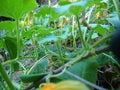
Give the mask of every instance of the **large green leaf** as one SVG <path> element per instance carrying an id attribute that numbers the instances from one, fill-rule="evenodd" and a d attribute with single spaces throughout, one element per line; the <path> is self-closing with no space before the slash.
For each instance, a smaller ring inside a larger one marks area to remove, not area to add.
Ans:
<path id="1" fill-rule="evenodd" d="M 75 74 L 76 75 L 81 77 L 93 83 L 96 83 L 97 77 L 97 65 L 96 58 L 92 57 L 90 58 L 89 58 L 85 60 L 81 61 L 78 63 L 74 65 L 69 68 L 68 67 L 68 71 L 69 71 Z M 57 78 L 64 79 L 75 79 L 75 78 L 64 73 L 64 74 L 61 75 Z"/>
<path id="2" fill-rule="evenodd" d="M 19 19 L 20 18 L 25 14 L 29 12 L 35 8 L 37 7 L 37 2 L 36 4 L 35 0 L 1 0 L 0 3 L 0 16 L 4 16 L 11 17 L 15 19 Z"/>
<path id="3" fill-rule="evenodd" d="M 63 14 L 61 13 L 65 13 L 70 10 L 68 9 L 73 6 L 85 6 L 86 5 L 86 1 L 79 1 L 81 2 L 70 3 L 72 4 L 65 5 L 55 8 L 55 12 L 56 10 L 57 12 Z M 76 9 L 73 10 L 78 11 Z"/>
<path id="4" fill-rule="evenodd" d="M 17 56 L 17 41 L 16 43 L 17 39 L 16 38 L 10 37 L 4 37 L 4 42 L 6 46 L 6 48 L 9 54 L 10 58 L 11 59 L 15 59 Z M 13 67 L 14 71 L 17 71 L 19 68 L 19 64 L 17 63 L 12 63 L 12 69 Z M 22 45 L 21 44 L 21 46 L 22 46 Z"/>

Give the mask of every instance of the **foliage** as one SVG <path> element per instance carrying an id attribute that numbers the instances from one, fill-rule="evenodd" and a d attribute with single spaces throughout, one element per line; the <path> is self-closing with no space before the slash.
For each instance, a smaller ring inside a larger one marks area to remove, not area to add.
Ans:
<path id="1" fill-rule="evenodd" d="M 0 66 L 6 68 L 0 70 L 1 74 L 0 79 L 0 89 L 6 88 L 10 88 L 11 90 L 15 90 L 15 88 L 19 90 L 25 89 L 27 85 L 31 89 L 30 83 L 32 83 L 32 87 L 38 88 L 39 84 L 41 86 L 45 81 L 50 83 L 50 81 L 54 83 L 58 82 L 62 80 L 79 80 L 72 76 L 66 73 L 68 71 L 79 77 L 81 77 L 90 82 L 94 84 L 99 80 L 97 75 L 100 68 L 106 66 L 109 62 L 114 68 L 114 63 L 118 68 L 119 66 L 110 52 L 105 53 L 104 48 L 109 46 L 110 33 L 114 31 L 114 27 L 119 26 L 119 15 L 118 11 L 114 12 L 117 7 L 114 1 L 114 6 L 111 7 L 112 1 L 102 0 L 61 0 L 58 7 L 53 7 L 49 5 L 44 5 L 37 10 L 37 3 L 33 0 L 25 1 L 27 0 L 5 0 L 0 2 L 0 16 L 5 16 L 14 19 L 13 21 L 6 21 L 0 22 L 0 54 L 2 58 L 0 58 Z M 18 74 L 20 81 L 18 82 L 12 77 L 15 73 L 21 71 L 20 75 Z M 118 74 L 117 70 L 116 68 L 114 72 Z M 9 71 L 9 74 L 5 73 L 5 71 Z M 108 82 L 112 82 L 114 78 L 113 78 Z M 6 83 L 1 83 L 4 79 Z M 36 85 L 35 87 L 36 82 L 40 82 Z M 101 56 L 97 54 L 102 53 Z M 4 48 L 5 52 L 2 51 Z M 98 88 L 90 86 L 93 88 Z M 59 82 L 57 85 L 59 86 Z M 61 86 L 63 86 L 64 82 Z"/>

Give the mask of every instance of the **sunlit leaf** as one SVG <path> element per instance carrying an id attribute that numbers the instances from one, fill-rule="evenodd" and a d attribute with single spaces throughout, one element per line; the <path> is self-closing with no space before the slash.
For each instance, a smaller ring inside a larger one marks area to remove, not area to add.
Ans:
<path id="1" fill-rule="evenodd" d="M 99 5 L 100 4 L 102 0 L 87 0 L 87 2 L 86 6 L 88 6 Z"/>
<path id="2" fill-rule="evenodd" d="M 43 6 L 38 13 L 36 13 L 37 18 L 38 17 L 42 16 L 44 18 L 48 15 L 50 19 L 53 19 L 54 20 L 59 17 L 59 13 L 57 13 L 53 7 L 45 6 Z"/>
<path id="3" fill-rule="evenodd" d="M 70 4 L 71 3 L 81 1 L 79 0 L 60 0 L 59 3 L 59 5 L 63 5 Z"/>
<path id="4" fill-rule="evenodd" d="M 19 19 L 20 18 L 25 14 L 29 12 L 37 7 L 37 2 L 36 4 L 35 0 L 2 0 L 0 3 L 0 16 L 5 16 L 10 17 L 15 19 Z"/>
<path id="5" fill-rule="evenodd" d="M 79 15 L 83 10 L 84 8 L 80 6 L 79 6 L 75 5 L 77 6 L 72 6 L 69 8 L 69 12 L 75 15 Z"/>
<path id="6" fill-rule="evenodd" d="M 108 30 L 108 29 L 100 25 L 97 25 L 93 30 L 97 32 L 97 33 L 101 35 L 105 35 Z"/>

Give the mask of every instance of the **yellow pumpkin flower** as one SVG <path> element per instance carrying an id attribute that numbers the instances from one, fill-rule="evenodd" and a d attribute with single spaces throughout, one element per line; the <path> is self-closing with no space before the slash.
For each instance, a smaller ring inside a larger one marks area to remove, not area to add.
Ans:
<path id="1" fill-rule="evenodd" d="M 43 88 L 39 90 L 55 90 L 54 86 L 56 85 L 53 83 L 48 83 L 50 84 L 46 84 L 46 85 L 42 87 Z"/>
<path id="2" fill-rule="evenodd" d="M 89 90 L 89 88 L 84 84 L 78 81 L 72 80 L 64 80 L 66 81 L 62 81 L 56 84 L 52 83 L 47 84 L 40 89 L 41 90 Z"/>

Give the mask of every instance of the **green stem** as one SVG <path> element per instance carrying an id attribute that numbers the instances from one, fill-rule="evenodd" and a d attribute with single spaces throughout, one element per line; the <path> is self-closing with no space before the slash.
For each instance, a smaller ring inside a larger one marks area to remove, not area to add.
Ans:
<path id="1" fill-rule="evenodd" d="M 58 51 L 60 57 L 63 58 L 62 53 L 60 46 L 60 44 L 59 39 L 56 43 Z"/>
<path id="2" fill-rule="evenodd" d="M 2 76 L 8 85 L 10 89 L 11 90 L 15 90 L 15 89 L 11 81 L 5 71 L 1 63 L 0 64 L 0 72 Z"/>
<path id="3" fill-rule="evenodd" d="M 93 44 L 91 48 L 94 48 L 98 46 L 99 45 L 100 45 L 110 38 L 111 34 L 110 34 L 106 36 L 101 39 L 100 40 Z"/>
<path id="4" fill-rule="evenodd" d="M 81 60 L 84 56 L 88 54 L 88 51 L 84 51 L 81 53 L 82 54 L 78 56 L 72 59 L 72 60 L 65 64 L 66 67 L 68 67 L 76 63 Z"/>
<path id="5" fill-rule="evenodd" d="M 20 37 L 19 24 L 19 20 L 16 20 L 16 26 L 17 38 L 17 58 L 19 58 L 20 54 Z"/>
<path id="6" fill-rule="evenodd" d="M 113 3 L 118 14 L 119 19 L 120 19 L 120 15 L 118 6 L 117 1 L 118 0 L 113 0 Z"/>
<path id="7" fill-rule="evenodd" d="M 73 18 L 72 23 L 72 31 L 73 43 L 73 47 L 75 51 L 77 48 L 75 35 L 74 24 L 75 19 L 74 21 L 75 17 L 73 15 L 72 20 Z"/>
<path id="8" fill-rule="evenodd" d="M 86 48 L 86 45 L 85 40 L 84 40 L 82 31 L 80 27 L 79 17 L 77 16 L 76 15 L 78 26 L 80 37 L 80 38 L 82 42 L 83 47 Z"/>
<path id="9" fill-rule="evenodd" d="M 34 48 L 34 55 L 36 58 L 37 60 L 38 56 L 37 48 L 35 35 L 34 32 L 32 36 L 32 41 Z"/>
<path id="10" fill-rule="evenodd" d="M 27 57 L 22 57 L 18 59 L 17 58 L 15 59 L 11 59 L 6 61 L 2 63 L 3 66 L 17 62 L 19 59 L 25 59 L 34 58 L 36 57 L 30 56 L 25 56 Z"/>

